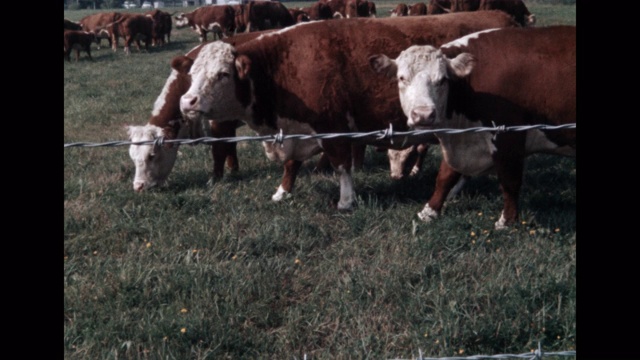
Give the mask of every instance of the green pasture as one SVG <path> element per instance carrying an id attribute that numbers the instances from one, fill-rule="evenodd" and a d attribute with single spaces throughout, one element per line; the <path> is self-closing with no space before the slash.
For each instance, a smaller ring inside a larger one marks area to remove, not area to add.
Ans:
<path id="1" fill-rule="evenodd" d="M 337 212 L 332 206 L 339 193 L 338 179 L 332 174 L 311 174 L 315 158 L 303 165 L 292 197 L 276 204 L 270 200 L 282 177 L 282 166 L 267 159 L 259 142 L 239 142 L 240 171 L 213 183 L 209 179 L 213 163 L 208 145 L 183 145 L 166 187 L 142 193 L 133 192 L 134 166 L 128 155 L 128 146 L 98 147 L 70 147 L 64 149 L 64 358 L 69 359 L 303 359 L 375 359 L 430 357 L 526 353 L 541 344 L 545 352 L 576 350 L 576 160 L 537 154 L 528 159 L 521 197 L 521 224 L 500 232 L 492 229 L 503 205 L 496 176 L 472 178 L 457 199 L 448 203 L 441 218 L 429 224 L 421 223 L 416 216 L 432 193 L 441 153 L 433 146 L 418 177 L 392 182 L 386 154 L 368 148 L 364 169 L 354 173 L 358 206 L 351 212 Z M 130 56 L 105 48 L 92 47 L 93 63 L 82 54 L 79 62 L 64 62 L 64 143 L 127 140 L 125 125 L 144 125 L 170 71 L 170 60 L 198 45 L 197 35 L 190 29 L 173 29 L 170 45 L 139 52 L 134 47 Z M 576 23 L 576 6 L 528 4 L 541 26 Z M 65 18 L 76 20 L 97 10 L 64 11 Z M 386 16 L 395 2 L 376 2 L 380 16 Z M 288 2 L 285 6 L 307 6 L 309 2 Z M 239 135 L 255 135 L 247 128 L 240 128 Z M 170 13 L 184 8 L 167 8 Z"/>

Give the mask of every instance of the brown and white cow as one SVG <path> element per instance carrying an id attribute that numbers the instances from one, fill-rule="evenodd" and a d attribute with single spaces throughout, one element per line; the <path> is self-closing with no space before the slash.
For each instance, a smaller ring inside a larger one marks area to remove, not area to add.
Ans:
<path id="1" fill-rule="evenodd" d="M 334 21 L 317 21 L 300 24 L 265 35 L 235 47 L 221 42 L 210 43 L 204 46 L 191 68 L 192 86 L 181 99 L 181 110 L 187 119 L 212 118 L 222 121 L 240 119 L 252 128 L 274 133 L 279 131 L 279 122 L 289 122 L 307 126 L 315 133 L 336 133 L 365 132 L 386 129 L 392 123 L 395 130 L 408 129 L 406 118 L 401 110 L 396 83 L 370 73 L 367 55 L 384 51 L 397 53 L 413 44 L 442 44 L 468 33 L 484 29 L 516 25 L 508 15 L 500 12 L 479 12 L 405 18 L 387 18 L 383 19 L 357 18 Z M 350 209 L 356 199 L 351 171 L 352 164 L 351 144 L 361 142 L 374 145 L 399 146 L 399 141 L 391 145 L 388 140 L 368 139 L 352 140 L 341 137 L 318 140 L 340 178 L 340 198 L 337 204 L 338 209 Z"/>
<path id="2" fill-rule="evenodd" d="M 72 50 L 75 50 L 75 61 L 78 62 L 80 54 L 80 50 L 84 50 L 87 54 L 88 59 L 93 61 L 90 50 L 91 45 L 95 40 L 95 34 L 88 32 L 81 31 L 75 30 L 64 30 L 64 56 L 65 60 L 70 61 L 70 55 Z"/>
<path id="3" fill-rule="evenodd" d="M 346 0 L 345 7 L 345 18 L 360 17 L 376 17 L 377 13 L 376 10 L 375 5 L 372 1 L 364 0 Z"/>
<path id="4" fill-rule="evenodd" d="M 198 8 L 188 13 L 181 13 L 174 17 L 176 22 L 176 28 L 180 29 L 189 26 L 198 33 L 200 42 L 207 42 L 207 32 L 212 32 L 215 41 L 216 36 L 220 39 L 230 36 L 235 30 L 235 11 L 233 7 L 229 5 L 206 5 Z"/>
<path id="5" fill-rule="evenodd" d="M 155 22 L 153 18 L 142 14 L 127 14 L 108 27 L 110 30 L 112 38 L 112 47 L 113 51 L 116 51 L 118 42 L 118 37 L 123 37 L 124 41 L 124 51 L 129 56 L 131 44 L 135 43 L 138 52 L 140 52 L 140 40 L 144 41 L 145 45 L 145 50 L 148 50 L 153 38 L 153 30 Z"/>
<path id="6" fill-rule="evenodd" d="M 412 46 L 406 49 L 394 61 L 383 55 L 372 56 L 371 63 L 375 70 L 397 80 L 402 109 L 407 116 L 409 126 L 422 129 L 452 128 L 459 129 L 484 126 L 508 126 L 540 124 L 553 125 L 576 123 L 576 26 L 550 26 L 541 28 L 510 28 L 483 31 L 466 36 L 437 48 L 430 46 Z M 518 198 L 522 183 L 525 156 L 539 152 L 571 156 L 576 154 L 576 129 L 561 130 L 534 130 L 493 134 L 486 132 L 454 134 L 436 133 L 441 145 L 443 158 L 436 182 L 434 193 L 418 216 L 425 222 L 440 216 L 446 195 L 461 176 L 473 176 L 496 172 L 503 193 L 504 205 L 500 219 L 494 224 L 497 230 L 515 223 L 519 219 Z"/>
<path id="7" fill-rule="evenodd" d="M 427 5 L 424 3 L 416 3 L 410 6 L 409 7 L 408 12 L 408 16 L 416 16 L 427 15 Z"/>
<path id="8" fill-rule="evenodd" d="M 102 12 L 104 13 L 99 13 L 88 15 L 79 20 L 81 26 L 83 31 L 92 32 L 96 35 L 95 41 L 99 50 L 100 48 L 102 39 L 108 39 L 109 47 L 113 48 L 112 41 L 112 35 L 108 28 L 122 17 L 122 14 L 118 12 Z"/>
<path id="9" fill-rule="evenodd" d="M 427 15 L 432 15 L 445 14 L 450 12 L 451 10 L 451 0 L 429 0 L 428 4 L 427 5 Z"/>
<path id="10" fill-rule="evenodd" d="M 144 14 L 150 17 L 153 19 L 152 37 L 152 46 L 161 46 L 165 44 L 170 42 L 170 37 L 172 29 L 173 23 L 171 14 L 157 9 L 151 11 Z"/>
<path id="11" fill-rule="evenodd" d="M 390 10 L 390 17 L 398 17 L 407 16 L 408 14 L 409 6 L 403 3 L 398 3 L 394 9 Z"/>
<path id="12" fill-rule="evenodd" d="M 533 26 L 536 21 L 535 15 L 530 13 L 528 9 L 522 0 L 481 0 L 479 7 L 479 10 L 501 10 L 513 16 L 516 22 L 523 26 Z"/>
<path id="13" fill-rule="evenodd" d="M 283 4 L 278 1 L 269 1 L 261 0 L 259 1 L 250 1 L 244 5 L 243 18 L 244 16 L 244 23 L 246 27 L 245 32 L 254 31 L 259 31 L 287 27 L 295 24 L 296 22 L 287 8 Z"/>

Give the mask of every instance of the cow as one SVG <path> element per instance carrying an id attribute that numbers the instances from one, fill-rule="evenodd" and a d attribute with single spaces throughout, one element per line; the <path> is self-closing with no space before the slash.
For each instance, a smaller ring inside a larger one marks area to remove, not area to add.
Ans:
<path id="1" fill-rule="evenodd" d="M 180 29 L 188 26 L 198 33 L 200 42 L 203 43 L 207 41 L 207 33 L 212 32 L 215 41 L 216 36 L 220 39 L 230 36 L 235 30 L 235 25 L 236 21 L 234 8 L 230 5 L 209 5 L 200 7 L 188 13 L 181 13 L 174 17 L 176 22 L 176 28 Z"/>
<path id="2" fill-rule="evenodd" d="M 392 124 L 394 129 L 400 131 L 408 129 L 406 119 L 401 110 L 396 84 L 370 73 L 366 55 L 386 51 L 398 54 L 412 44 L 432 44 L 438 46 L 468 33 L 484 29 L 517 25 L 507 14 L 493 11 L 472 14 L 466 13 L 405 18 L 355 18 L 336 21 L 319 21 L 304 23 L 268 34 L 237 46 L 219 42 L 210 43 L 203 47 L 190 70 L 192 81 L 191 88 L 181 97 L 180 108 L 186 119 L 214 118 L 220 121 L 240 119 L 253 129 L 277 133 L 281 122 L 298 123 L 316 133 L 334 133 L 365 132 L 386 129 Z M 352 162 L 351 145 L 361 143 L 399 148 L 402 143 L 376 138 L 347 139 L 343 137 L 330 137 L 317 140 L 339 176 L 340 197 L 336 207 L 340 210 L 352 209 L 356 197 L 351 172 Z"/>
<path id="3" fill-rule="evenodd" d="M 345 7 L 345 12 L 344 17 L 348 18 L 355 17 L 376 17 L 375 3 L 371 2 L 367 0 L 346 0 Z"/>
<path id="4" fill-rule="evenodd" d="M 479 10 L 501 10 L 513 16 L 516 22 L 523 26 L 531 26 L 535 25 L 536 19 L 535 15 L 530 13 L 526 6 L 522 0 L 481 0 L 479 7 Z"/>
<path id="5" fill-rule="evenodd" d="M 88 15 L 79 20 L 81 26 L 83 31 L 92 32 L 96 35 L 95 43 L 100 50 L 102 39 L 108 39 L 109 47 L 113 48 L 112 39 L 112 35 L 108 29 L 109 27 L 121 18 L 123 14 L 116 12 L 105 12 L 103 13 L 99 13 Z"/>
<path id="6" fill-rule="evenodd" d="M 408 12 L 408 16 L 416 16 L 427 15 L 427 5 L 424 3 L 417 3 L 410 6 L 409 7 Z"/>
<path id="7" fill-rule="evenodd" d="M 291 15 L 295 22 L 296 23 L 298 23 L 310 21 L 309 15 L 307 13 L 300 9 L 295 9 L 291 8 L 287 11 L 289 11 Z"/>
<path id="8" fill-rule="evenodd" d="M 330 8 L 332 16 L 332 18 L 336 19 L 345 18 L 347 14 L 346 13 L 346 8 L 347 0 L 319 0 L 319 1 L 324 3 L 325 4 Z"/>
<path id="9" fill-rule="evenodd" d="M 309 15 L 309 19 L 313 21 L 318 20 L 327 20 L 333 18 L 333 14 L 331 8 L 325 3 L 321 1 L 318 1 L 310 6 L 301 9 Z"/>
<path id="10" fill-rule="evenodd" d="M 430 46 L 410 46 L 393 60 L 384 55 L 371 56 L 372 67 L 378 72 L 397 81 L 400 99 L 409 127 L 421 129 L 453 128 L 458 129 L 483 126 L 514 126 L 538 124 L 555 125 L 576 123 L 576 26 L 549 26 L 541 28 L 509 28 L 489 30 L 468 35 L 437 48 Z M 525 157 L 540 152 L 575 157 L 576 147 L 576 129 L 559 130 L 532 130 L 495 133 L 482 132 L 451 134 L 437 133 L 443 155 L 433 195 L 418 216 L 427 223 L 440 215 L 445 198 L 453 185 L 461 176 L 476 176 L 495 171 L 503 194 L 504 204 L 500 218 L 495 224 L 495 229 L 502 229 L 516 223 L 519 219 L 518 198 L 522 183 Z"/>
<path id="11" fill-rule="evenodd" d="M 77 30 L 64 30 L 64 56 L 65 60 L 70 61 L 70 54 L 72 50 L 75 50 L 75 61 L 78 62 L 80 54 L 80 50 L 84 50 L 87 54 L 89 60 L 93 61 L 90 50 L 91 46 L 91 43 L 95 41 L 95 34 L 88 32 L 81 31 Z"/>
<path id="12" fill-rule="evenodd" d="M 475 11 L 479 10 L 480 2 L 482 0 L 451 0 L 451 5 L 450 12 L 464 12 Z"/>
<path id="13" fill-rule="evenodd" d="M 243 13 L 244 21 L 246 27 L 245 32 L 256 31 L 260 31 L 270 29 L 287 27 L 295 24 L 296 22 L 286 7 L 278 1 L 262 1 L 250 1 L 244 5 L 244 9 Z"/>
<path id="14" fill-rule="evenodd" d="M 136 47 L 139 53 L 140 51 L 140 41 L 143 40 L 145 44 L 145 50 L 148 51 L 150 42 L 152 44 L 153 36 L 153 28 L 155 23 L 153 18 L 142 14 L 127 14 L 113 24 L 108 27 L 111 31 L 112 41 L 112 47 L 113 51 L 117 51 L 118 36 L 124 37 L 124 52 L 129 56 L 131 44 L 135 42 Z"/>
<path id="15" fill-rule="evenodd" d="M 71 21 L 67 19 L 64 19 L 64 30 L 78 30 L 78 31 L 82 30 L 82 26 L 78 23 Z"/>
<path id="16" fill-rule="evenodd" d="M 407 16 L 409 8 L 406 4 L 402 3 L 398 3 L 394 9 L 390 10 L 390 17 L 392 17 Z"/>
<path id="17" fill-rule="evenodd" d="M 170 37 L 172 29 L 173 24 L 172 19 L 172 15 L 166 12 L 156 9 L 151 11 L 144 14 L 153 19 L 152 38 L 152 46 L 161 46 L 165 44 L 170 42 Z"/>
<path id="18" fill-rule="evenodd" d="M 451 0 L 429 0 L 428 4 L 427 5 L 427 15 L 435 15 L 449 13 L 451 10 Z"/>

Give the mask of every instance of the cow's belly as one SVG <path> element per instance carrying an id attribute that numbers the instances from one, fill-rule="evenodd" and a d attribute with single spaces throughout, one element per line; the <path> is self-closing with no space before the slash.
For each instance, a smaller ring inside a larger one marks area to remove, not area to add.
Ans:
<path id="1" fill-rule="evenodd" d="M 451 167 L 460 173 L 467 176 L 476 176 L 485 174 L 491 172 L 494 166 L 494 161 L 492 155 L 497 149 L 492 141 L 493 133 L 482 132 L 478 133 L 446 134 L 440 133 L 436 135 L 440 141 L 443 157 Z M 462 119 L 456 120 L 448 121 L 445 127 L 450 128 L 465 128 L 482 126 L 480 122 L 473 122 Z"/>
<path id="2" fill-rule="evenodd" d="M 304 161 L 320 153 L 322 149 L 318 140 L 312 139 L 300 140 L 302 139 L 288 139 L 283 141 L 282 145 L 272 142 L 263 142 L 266 156 L 273 161 L 284 162 L 291 159 L 300 161 Z M 283 130 L 283 135 L 292 134 L 316 134 L 309 125 L 292 120 L 278 117 L 277 122 L 278 128 Z M 254 125 L 253 130 L 257 132 L 259 136 L 274 135 L 279 132 L 269 127 L 255 127 Z"/>
<path id="3" fill-rule="evenodd" d="M 549 140 L 543 132 L 539 130 L 529 130 L 527 133 L 525 148 L 526 154 L 541 153 L 547 153 L 575 157 L 576 153 L 575 148 L 568 146 L 559 146 L 555 143 Z"/>

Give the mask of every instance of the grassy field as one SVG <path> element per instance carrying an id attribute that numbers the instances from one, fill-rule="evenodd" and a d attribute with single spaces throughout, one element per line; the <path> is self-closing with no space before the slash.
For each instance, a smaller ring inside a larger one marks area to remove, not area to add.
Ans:
<path id="1" fill-rule="evenodd" d="M 492 230 L 503 204 L 495 176 L 472 178 L 458 198 L 448 203 L 442 218 L 428 225 L 418 222 L 416 215 L 432 193 L 441 151 L 432 147 L 422 172 L 415 178 L 395 182 L 390 179 L 386 155 L 368 149 L 364 170 L 353 174 L 359 203 L 351 213 L 336 212 L 330 205 L 338 196 L 338 180 L 332 175 L 312 175 L 313 160 L 303 166 L 292 197 L 278 204 L 269 200 L 281 180 L 282 166 L 268 160 L 258 142 L 239 143 L 240 171 L 208 184 L 212 163 L 209 147 L 183 145 L 167 187 L 143 193 L 132 191 L 134 168 L 126 146 L 64 149 L 64 359 L 232 359 L 371 358 L 415 358 L 420 350 L 427 357 L 530 352 L 540 341 L 545 352 L 576 349 L 576 160 L 536 154 L 528 159 L 521 197 L 521 223 L 507 231 Z M 169 46 L 125 56 L 121 48 L 116 51 L 92 48 L 95 61 L 64 62 L 64 143 L 126 140 L 125 124 L 145 124 L 170 70 L 169 60 L 199 44 L 196 33 L 189 29 L 174 30 Z M 575 24 L 575 6 L 530 5 L 529 9 L 537 15 L 539 25 Z M 65 11 L 64 17 L 75 21 L 94 11 Z M 394 2 L 376 2 L 380 16 L 386 16 Z M 249 129 L 241 128 L 240 135 L 254 135 Z M 285 3 L 289 8 L 310 3 Z"/>

